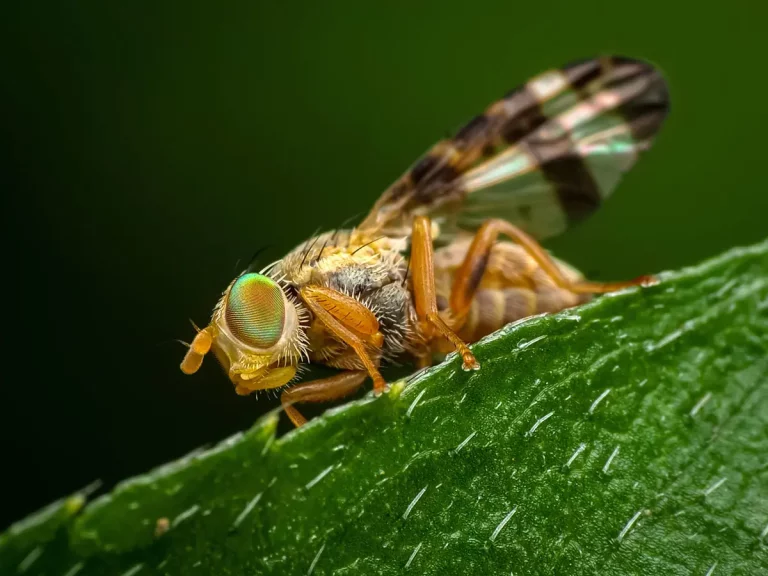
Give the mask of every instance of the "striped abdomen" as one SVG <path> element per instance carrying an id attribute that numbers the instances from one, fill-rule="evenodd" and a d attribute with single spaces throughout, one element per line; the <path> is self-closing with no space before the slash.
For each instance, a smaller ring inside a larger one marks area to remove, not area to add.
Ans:
<path id="1" fill-rule="evenodd" d="M 463 327 L 458 332 L 460 337 L 468 342 L 474 342 L 509 323 L 535 314 L 555 312 L 580 304 L 588 300 L 589 296 L 575 294 L 557 287 L 551 279 L 520 246 L 507 242 L 499 242 L 494 247 Z M 439 308 L 446 307 L 454 277 L 467 251 L 471 238 L 456 241 L 446 247 L 436 251 L 434 259 Z M 558 262 L 567 277 L 574 280 L 582 278 L 579 273 L 562 262 Z"/>

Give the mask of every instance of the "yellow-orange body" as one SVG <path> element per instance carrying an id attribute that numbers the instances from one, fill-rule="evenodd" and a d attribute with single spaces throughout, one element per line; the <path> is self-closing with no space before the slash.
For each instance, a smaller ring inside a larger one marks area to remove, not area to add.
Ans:
<path id="1" fill-rule="evenodd" d="M 337 290 L 355 298 L 376 316 L 384 338 L 383 347 L 369 346 L 369 352 L 378 362 L 404 360 L 409 356 L 421 359 L 435 353 L 444 354 L 454 349 L 451 343 L 441 337 L 426 343 L 420 333 L 413 300 L 413 278 L 408 273 L 407 238 L 373 237 L 358 231 L 343 231 L 322 234 L 303 243 L 270 269 L 270 273 L 283 278 L 299 292 L 307 286 L 320 286 Z M 511 322 L 539 313 L 554 312 L 577 305 L 589 299 L 589 295 L 573 293 L 556 285 L 552 279 L 523 248 L 511 242 L 499 241 L 494 245 L 477 291 L 464 318 L 448 318 L 449 323 L 464 341 L 472 343 Z M 324 323 L 315 317 L 310 318 L 308 332 L 310 361 L 346 370 L 365 370 L 358 354 L 329 331 Z M 454 279 L 474 237 L 468 234 L 458 237 L 434 253 L 435 281 L 438 306 L 441 312 L 447 310 Z M 562 262 L 557 262 L 563 274 L 574 283 L 582 276 Z M 439 226 L 433 225 L 433 236 L 439 241 Z"/>
<path id="2" fill-rule="evenodd" d="M 597 283 L 584 280 L 576 270 L 550 256 L 537 241 L 557 235 L 597 210 L 643 151 L 650 146 L 668 111 L 668 91 L 659 71 L 646 63 L 617 55 L 577 62 L 539 75 L 495 102 L 457 131 L 453 137 L 436 143 L 386 190 L 355 229 L 323 233 L 308 240 L 257 274 L 249 267 L 229 284 L 215 308 L 209 325 L 199 331 L 180 366 L 185 373 L 196 373 L 209 350 L 216 355 L 240 395 L 295 383 L 304 364 L 319 363 L 343 370 L 337 375 L 284 389 L 281 398 L 287 414 L 297 426 L 306 421 L 293 404 L 337 399 L 351 393 L 370 376 L 376 394 L 387 390 L 379 365 L 413 358 L 419 366 L 430 365 L 434 355 L 457 350 L 464 370 L 480 370 L 480 364 L 467 345 L 507 324 L 535 314 L 559 311 L 583 302 L 593 295 L 652 282 L 651 276 L 625 282 Z"/>

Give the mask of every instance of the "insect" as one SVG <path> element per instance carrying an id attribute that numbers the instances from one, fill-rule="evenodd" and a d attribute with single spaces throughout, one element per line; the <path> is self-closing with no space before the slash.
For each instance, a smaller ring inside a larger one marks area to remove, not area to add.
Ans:
<path id="1" fill-rule="evenodd" d="M 669 109 L 668 89 L 660 72 L 648 63 L 624 57 L 610 56 L 586 60 L 541 74 L 494 103 L 450 138 L 437 143 L 384 192 L 364 219 L 356 228 L 326 232 L 305 241 L 283 258 L 257 273 L 246 269 L 229 284 L 214 309 L 210 324 L 198 332 L 180 366 L 184 373 L 195 373 L 210 350 L 220 361 L 239 394 L 278 388 L 294 381 L 307 363 L 320 363 L 342 370 L 335 376 L 287 387 L 280 396 L 286 412 L 296 427 L 306 423 L 296 403 L 331 401 L 351 394 L 370 376 L 377 395 L 387 387 L 379 369 L 383 363 L 409 357 L 420 367 L 431 364 L 433 357 L 456 349 L 466 371 L 481 368 L 467 345 L 508 323 L 534 314 L 558 311 L 588 300 L 592 295 L 654 282 L 650 275 L 625 282 L 601 283 L 587 281 L 571 266 L 550 256 L 537 242 L 560 233 L 597 210 L 657 134 Z"/>

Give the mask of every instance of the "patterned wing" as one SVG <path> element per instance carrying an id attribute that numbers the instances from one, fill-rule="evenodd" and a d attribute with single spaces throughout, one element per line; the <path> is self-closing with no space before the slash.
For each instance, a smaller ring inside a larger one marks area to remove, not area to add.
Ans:
<path id="1" fill-rule="evenodd" d="M 396 232 L 406 230 L 415 214 L 426 214 L 462 229 L 475 229 L 489 217 L 505 218 L 540 239 L 555 235 L 594 212 L 617 185 L 622 174 L 633 166 L 640 152 L 650 146 L 669 109 L 667 86 L 659 71 L 646 62 L 615 56 L 587 60 L 541 74 L 495 103 L 457 132 L 452 139 L 438 142 L 382 195 L 360 227 Z"/>

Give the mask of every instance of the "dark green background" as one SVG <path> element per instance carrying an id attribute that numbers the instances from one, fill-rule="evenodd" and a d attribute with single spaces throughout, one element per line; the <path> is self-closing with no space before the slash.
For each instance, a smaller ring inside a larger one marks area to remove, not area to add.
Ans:
<path id="1" fill-rule="evenodd" d="M 574 1 L 473 3 L 359 2 L 159 3 L 23 3 L 23 8 L 5 4 L 2 88 L 4 187 L 5 284 L 13 288 L 5 301 L 1 425 L 6 490 L 0 526 L 98 477 L 110 484 L 247 426 L 275 400 L 240 399 L 213 361 L 194 378 L 183 377 L 177 368 L 184 351 L 173 339 L 190 339 L 189 317 L 203 324 L 221 290 L 257 247 L 272 245 L 263 261 L 277 258 L 320 226 L 328 229 L 363 211 L 422 151 L 512 87 L 539 72 L 582 57 L 611 52 L 652 60 L 663 69 L 671 84 L 672 113 L 660 139 L 597 216 L 547 246 L 596 278 L 620 279 L 694 263 L 731 246 L 759 241 L 767 235 L 765 61 L 765 9 L 756 2 L 699 3 Z"/>

